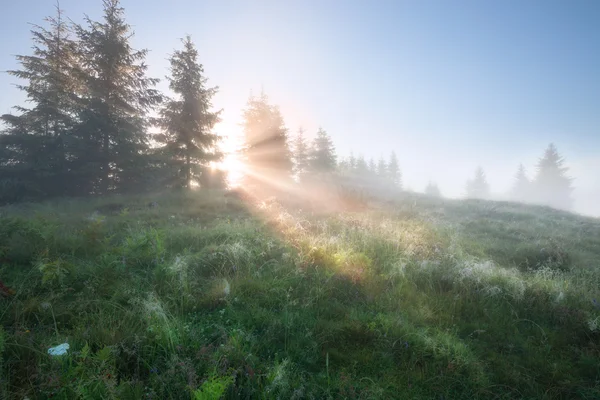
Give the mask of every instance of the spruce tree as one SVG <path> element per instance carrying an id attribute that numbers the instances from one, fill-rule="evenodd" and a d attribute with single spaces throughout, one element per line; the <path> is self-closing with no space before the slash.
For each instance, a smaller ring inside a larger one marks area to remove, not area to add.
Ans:
<path id="1" fill-rule="evenodd" d="M 377 174 L 377 165 L 374 159 L 371 157 L 368 164 L 369 174 L 373 176 L 374 178 Z"/>
<path id="2" fill-rule="evenodd" d="M 350 173 L 350 166 L 349 159 L 347 158 L 341 158 L 338 163 L 337 167 L 337 171 L 343 174 L 347 174 Z"/>
<path id="3" fill-rule="evenodd" d="M 387 167 L 387 175 L 388 179 L 394 187 L 398 189 L 402 189 L 402 174 L 400 169 L 398 160 L 395 152 L 392 152 L 390 156 L 390 160 Z"/>
<path id="4" fill-rule="evenodd" d="M 365 159 L 363 155 L 361 154 L 356 158 L 355 167 L 355 172 L 358 176 L 362 177 L 366 177 L 367 176 L 369 171 L 368 166 L 368 164 Z"/>
<path id="5" fill-rule="evenodd" d="M 475 172 L 475 175 L 473 179 L 468 181 L 466 187 L 466 192 L 467 198 L 484 199 L 488 199 L 490 196 L 490 191 L 488 182 L 483 169 L 484 168 L 478 167 Z"/>
<path id="6" fill-rule="evenodd" d="M 304 129 L 300 127 L 297 134 L 294 139 L 292 152 L 293 154 L 294 167 L 293 171 L 295 176 L 301 181 L 309 168 L 309 151 L 304 134 L 305 133 Z"/>
<path id="7" fill-rule="evenodd" d="M 538 203 L 561 209 L 569 210 L 572 206 L 572 200 L 571 196 L 572 190 L 572 178 L 566 176 L 568 168 L 564 166 L 564 160 L 559 154 L 554 144 L 550 144 L 546 150 L 543 157 L 538 161 L 537 168 L 537 173 L 532 185 L 534 200 Z"/>
<path id="8" fill-rule="evenodd" d="M 357 165 L 357 159 L 352 151 L 348 159 L 348 164 L 350 172 L 355 172 Z"/>
<path id="9" fill-rule="evenodd" d="M 526 174 L 525 167 L 520 163 L 517 172 L 515 175 L 515 181 L 510 194 L 512 200 L 521 202 L 525 202 L 530 200 L 531 190 L 531 183 L 528 178 Z"/>
<path id="10" fill-rule="evenodd" d="M 270 104 L 267 96 L 264 92 L 258 97 L 251 95 L 243 114 L 244 119 L 243 128 L 246 140 L 245 157 L 249 169 L 247 183 L 254 184 L 260 183 L 275 186 L 291 178 L 293 166 L 290 150 L 288 144 L 287 129 L 278 107 Z"/>
<path id="11" fill-rule="evenodd" d="M 380 157 L 377 164 L 377 176 L 381 179 L 385 179 L 388 173 L 387 164 L 384 158 Z"/>
<path id="12" fill-rule="evenodd" d="M 47 28 L 37 25 L 32 29 L 33 49 L 32 55 L 20 55 L 16 57 L 22 69 L 8 71 L 8 73 L 26 82 L 16 87 L 25 92 L 27 101 L 33 104 L 32 109 L 20 106 L 13 107 L 19 115 L 3 115 L 1 119 L 7 127 L 0 137 L 0 181 L 4 182 L 0 197 L 11 201 L 27 198 L 49 197 L 68 194 L 70 190 L 68 158 L 70 139 L 75 122 L 73 105 L 77 83 L 73 76 L 73 71 L 77 61 L 75 55 L 75 43 L 70 36 L 71 32 L 62 11 L 57 4 L 55 16 L 46 18 Z"/>
<path id="13" fill-rule="evenodd" d="M 77 161 L 80 180 L 88 185 L 87 189 L 97 193 L 105 193 L 112 191 L 137 190 L 145 183 L 142 179 L 148 161 L 146 156 L 149 146 L 149 137 L 147 130 L 149 123 L 148 112 L 162 100 L 162 96 L 154 87 L 159 80 L 146 77 L 147 66 L 144 62 L 148 50 L 134 50 L 130 44 L 133 34 L 129 25 L 125 22 L 123 9 L 118 0 L 103 0 L 104 18 L 99 22 L 86 17 L 86 27 L 76 25 L 76 32 L 79 39 L 79 51 L 83 65 L 80 74 L 83 86 L 80 113 L 81 125 L 76 129 L 80 145 L 78 150 Z"/>
<path id="14" fill-rule="evenodd" d="M 202 64 L 198 63 L 198 52 L 189 35 L 183 41 L 183 50 L 176 50 L 169 59 L 170 65 L 169 87 L 176 96 L 164 103 L 160 111 L 159 125 L 163 131 L 155 137 L 156 141 L 164 145 L 164 151 L 174 172 L 173 182 L 174 186 L 188 189 L 193 182 L 199 183 L 201 175 L 210 175 L 210 163 L 220 160 L 222 156 L 217 147 L 220 137 L 212 131 L 219 118 L 220 111 L 210 111 L 212 106 L 211 99 L 217 93 L 218 87 L 210 88 L 205 87 L 207 81 Z"/>
<path id="15" fill-rule="evenodd" d="M 433 182 L 430 181 L 426 187 L 425 190 L 425 194 L 432 197 L 441 197 L 441 193 L 439 188 L 437 184 Z"/>
<path id="16" fill-rule="evenodd" d="M 329 135 L 320 127 L 313 142 L 310 157 L 310 171 L 321 173 L 326 172 L 333 172 L 336 167 L 336 160 L 335 147 Z"/>

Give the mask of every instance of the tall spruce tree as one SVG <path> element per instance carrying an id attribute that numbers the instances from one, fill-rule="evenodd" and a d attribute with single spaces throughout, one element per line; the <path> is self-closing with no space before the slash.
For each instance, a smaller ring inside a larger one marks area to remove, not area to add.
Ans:
<path id="1" fill-rule="evenodd" d="M 309 168 L 309 149 L 304 135 L 305 131 L 302 127 L 300 127 L 294 139 L 293 144 L 292 152 L 293 156 L 294 166 L 293 172 L 299 180 L 302 180 L 304 176 L 307 172 Z"/>
<path id="2" fill-rule="evenodd" d="M 287 129 L 278 107 L 270 104 L 267 96 L 264 92 L 258 97 L 251 95 L 243 114 L 244 119 L 243 128 L 246 140 L 245 157 L 249 169 L 246 183 L 253 184 L 263 184 L 275 186 L 291 178 L 293 164 L 288 143 Z"/>
<path id="3" fill-rule="evenodd" d="M 466 187 L 466 194 L 467 198 L 482 199 L 488 199 L 490 196 L 490 191 L 486 176 L 482 167 L 478 167 L 475 172 L 475 175 L 473 179 L 468 181 Z"/>
<path id="4" fill-rule="evenodd" d="M 176 50 L 169 59 L 170 65 L 169 87 L 176 96 L 164 103 L 160 111 L 159 125 L 163 131 L 155 137 L 156 141 L 164 145 L 164 150 L 174 174 L 172 180 L 174 186 L 182 188 L 188 188 L 194 183 L 200 182 L 202 177 L 210 174 L 210 163 L 221 159 L 222 155 L 217 147 L 220 137 L 211 131 L 219 121 L 219 115 L 221 111 L 209 111 L 212 107 L 211 99 L 217 93 L 218 87 L 209 88 L 205 86 L 207 81 L 202 64 L 198 63 L 198 52 L 189 35 L 183 41 L 183 50 Z"/>
<path id="5" fill-rule="evenodd" d="M 388 179 L 396 189 L 402 189 L 403 184 L 402 179 L 402 175 L 399 164 L 398 159 L 394 151 L 390 155 L 390 159 L 387 168 L 387 175 Z"/>
<path id="6" fill-rule="evenodd" d="M 75 121 L 73 105 L 77 84 L 73 76 L 73 71 L 76 61 L 75 43 L 70 36 L 71 32 L 62 10 L 56 5 L 56 16 L 46 18 L 47 28 L 35 24 L 32 30 L 33 48 L 33 55 L 20 55 L 16 57 L 22 68 L 8 73 L 27 82 L 16 87 L 25 92 L 27 101 L 33 104 L 32 108 L 18 106 L 14 107 L 19 115 L 3 115 L 1 119 L 7 127 L 0 137 L 0 201 L 13 201 L 25 198 L 49 197 L 69 194 L 69 183 L 68 146 Z"/>
<path id="7" fill-rule="evenodd" d="M 554 144 L 550 144 L 546 150 L 543 157 L 538 161 L 537 168 L 537 174 L 532 184 L 533 198 L 537 203 L 547 205 L 556 208 L 570 210 L 573 202 L 571 196 L 573 179 L 566 175 L 568 168 L 564 166 L 564 160 L 559 154 Z"/>
<path id="8" fill-rule="evenodd" d="M 144 62 L 148 50 L 134 50 L 130 44 L 133 34 L 129 25 L 125 22 L 124 13 L 119 0 L 103 0 L 103 19 L 99 22 L 86 17 L 86 27 L 76 25 L 76 32 L 79 39 L 79 51 L 82 62 L 80 74 L 83 85 L 80 113 L 81 125 L 76 129 L 80 145 L 77 160 L 80 181 L 87 186 L 86 190 L 98 193 L 139 189 L 144 184 L 143 175 L 147 165 L 149 112 L 155 106 L 161 102 L 162 96 L 154 87 L 159 80 L 146 77 L 147 66 Z"/>
<path id="9" fill-rule="evenodd" d="M 510 194 L 511 199 L 515 201 L 524 202 L 529 201 L 531 196 L 531 183 L 528 178 L 526 174 L 525 167 L 520 163 L 515 176 L 515 180 L 512 188 Z"/>
<path id="10" fill-rule="evenodd" d="M 316 172 L 322 173 L 323 172 L 333 172 L 336 167 L 336 160 L 335 147 L 330 137 L 324 129 L 320 128 L 319 129 L 313 143 L 310 156 L 310 170 Z"/>

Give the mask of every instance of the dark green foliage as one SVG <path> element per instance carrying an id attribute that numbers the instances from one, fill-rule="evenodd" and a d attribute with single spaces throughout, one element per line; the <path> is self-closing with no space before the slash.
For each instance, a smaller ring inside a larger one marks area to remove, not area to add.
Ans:
<path id="1" fill-rule="evenodd" d="M 160 151 L 166 159 L 167 169 L 172 170 L 173 176 L 169 183 L 176 187 L 189 187 L 193 183 L 198 183 L 199 179 L 208 172 L 209 164 L 220 160 L 222 156 L 216 147 L 220 138 L 211 131 L 219 119 L 220 111 L 211 113 L 211 99 L 217 92 L 217 88 L 205 88 L 206 80 L 203 67 L 198 61 L 198 52 L 189 36 L 183 40 L 184 49 L 176 51 L 170 58 L 171 70 L 171 76 L 167 78 L 170 83 L 170 88 L 178 98 L 168 100 L 163 106 L 160 113 L 159 125 L 163 128 L 163 132 L 155 136 L 156 141 L 164 146 Z M 209 183 L 210 179 L 205 176 L 205 183 Z"/>
<path id="2" fill-rule="evenodd" d="M 56 16 L 47 18 L 48 28 L 36 25 L 31 32 L 34 45 L 32 55 L 21 55 L 16 57 L 22 69 L 7 72 L 26 82 L 17 87 L 26 93 L 28 102 L 34 104 L 32 108 L 17 106 L 18 115 L 5 115 L 1 117 L 7 128 L 0 136 L 0 203 L 39 198 L 45 196 L 54 196 L 69 192 L 68 182 L 70 178 L 70 160 L 74 154 L 72 135 L 75 118 L 73 107 L 78 81 L 72 76 L 77 62 L 75 44 L 70 35 L 70 30 L 61 10 L 57 7 Z"/>
<path id="3" fill-rule="evenodd" d="M 81 80 L 81 99 L 78 105 L 80 123 L 75 134 L 80 144 L 79 152 L 80 156 L 75 163 L 74 167 L 88 190 L 94 193 L 104 193 L 139 189 L 143 184 L 142 176 L 148 161 L 145 155 L 148 151 L 149 141 L 147 130 L 149 123 L 148 112 L 161 101 L 162 97 L 154 87 L 159 80 L 146 77 L 147 67 L 144 62 L 148 50 L 136 50 L 131 47 L 132 28 L 124 21 L 124 11 L 118 0 L 103 0 L 104 13 L 103 20 L 99 22 L 86 18 L 87 27 L 77 26 L 78 48 L 81 64 L 79 76 Z"/>

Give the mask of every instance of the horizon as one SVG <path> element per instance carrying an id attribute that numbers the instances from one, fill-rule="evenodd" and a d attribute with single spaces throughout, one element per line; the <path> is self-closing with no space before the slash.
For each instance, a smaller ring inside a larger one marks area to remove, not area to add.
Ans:
<path id="1" fill-rule="evenodd" d="M 596 72 L 600 65 L 600 34 L 600 3 L 585 0 L 571 3 L 533 1 L 525 4 L 514 1 L 491 4 L 472 2 L 379 2 L 371 7 L 359 2 L 347 2 L 342 10 L 333 2 L 310 1 L 293 3 L 228 1 L 202 4 L 188 0 L 178 2 L 178 8 L 157 1 L 123 0 L 126 16 L 135 31 L 134 46 L 151 50 L 147 58 L 148 76 L 162 78 L 158 88 L 167 94 L 167 56 L 179 46 L 179 39 L 190 33 L 197 46 L 209 85 L 221 87 L 213 102 L 215 109 L 223 108 L 223 122 L 214 130 L 224 136 L 240 134 L 241 113 L 251 91 L 264 90 L 272 102 L 280 107 L 291 137 L 302 125 L 311 139 L 320 125 L 332 136 L 338 156 L 363 155 L 368 159 L 397 152 L 406 188 L 422 192 L 429 181 L 437 183 L 444 197 L 459 198 L 478 165 L 483 167 L 494 194 L 507 193 L 520 162 L 524 164 L 531 179 L 536 162 L 550 142 L 556 145 L 574 179 L 575 212 L 600 217 L 600 179 L 594 172 L 600 170 L 600 80 Z M 26 0 L 10 4 L 11 11 L 0 17 L 4 36 L 13 38 L 0 44 L 0 71 L 18 68 L 14 54 L 29 54 L 31 45 L 28 22 L 43 25 L 43 18 L 54 13 L 55 0 Z M 67 16 L 80 23 L 85 11 L 93 20 L 101 16 L 101 1 L 62 0 L 61 5 Z M 5 95 L 0 98 L 0 113 L 9 113 L 12 106 L 24 102 L 13 77 L 1 74 L 0 83 Z"/>

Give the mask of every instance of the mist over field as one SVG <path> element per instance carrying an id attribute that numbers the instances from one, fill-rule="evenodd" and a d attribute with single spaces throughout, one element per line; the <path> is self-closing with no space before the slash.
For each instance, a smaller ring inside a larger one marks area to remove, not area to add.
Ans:
<path id="1" fill-rule="evenodd" d="M 0 195 L 0 399 L 192 399 L 196 400 L 283 399 L 600 399 L 600 79 L 600 3 L 547 1 L 459 2 L 431 1 L 255 1 L 61 0 L 9 1 L 0 17 Z"/>

